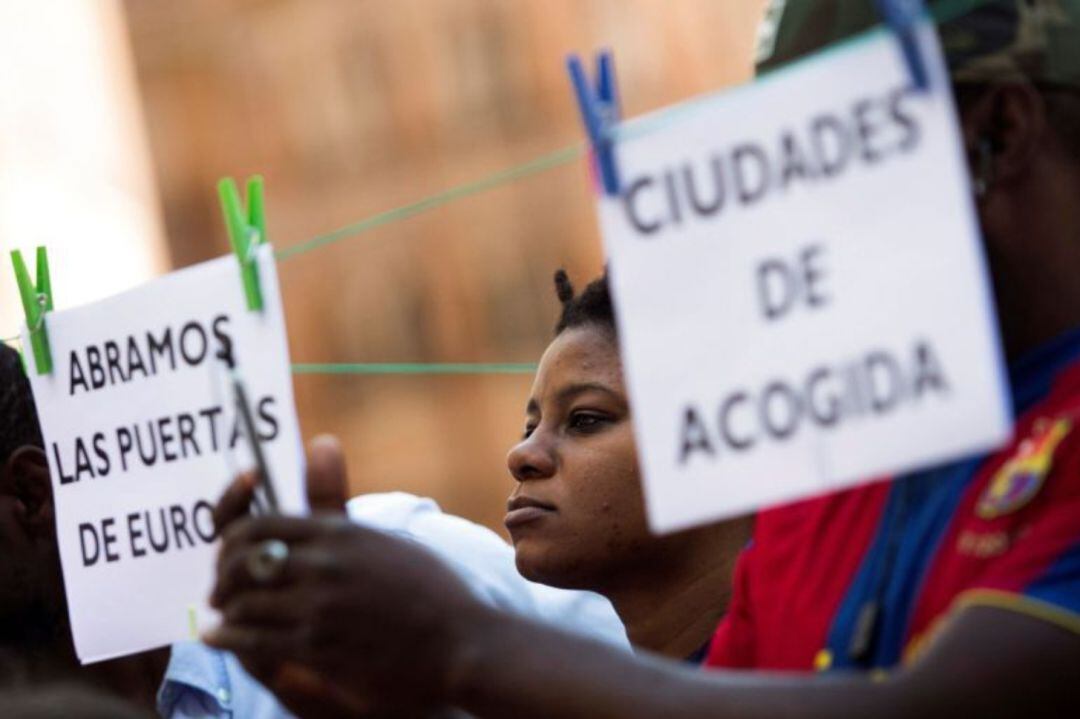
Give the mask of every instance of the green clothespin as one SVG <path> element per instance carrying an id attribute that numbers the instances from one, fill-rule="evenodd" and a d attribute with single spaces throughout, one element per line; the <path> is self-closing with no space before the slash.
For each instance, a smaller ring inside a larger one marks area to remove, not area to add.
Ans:
<path id="1" fill-rule="evenodd" d="M 263 309 L 263 301 L 255 257 L 257 248 L 267 241 L 264 210 L 263 177 L 253 176 L 247 180 L 247 206 L 246 211 L 240 198 L 236 182 L 231 178 L 224 178 L 219 181 L 218 186 L 219 195 L 231 244 L 239 262 L 248 309 L 255 311 Z"/>
<path id="2" fill-rule="evenodd" d="M 34 283 L 19 250 L 12 251 L 11 256 L 17 283 L 29 330 L 36 370 L 39 375 L 51 374 L 53 367 L 52 357 L 45 324 L 45 315 L 53 310 L 53 302 L 46 247 L 37 247 L 36 252 L 36 263 L 37 279 Z"/>

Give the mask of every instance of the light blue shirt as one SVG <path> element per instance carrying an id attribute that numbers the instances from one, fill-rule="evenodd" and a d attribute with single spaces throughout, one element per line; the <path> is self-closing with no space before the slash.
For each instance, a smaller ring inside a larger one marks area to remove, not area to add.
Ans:
<path id="1" fill-rule="evenodd" d="M 356 522 L 411 539 L 421 544 L 444 560 L 473 591 L 478 598 L 505 611 L 549 623 L 566 630 L 597 639 L 630 651 L 630 646 L 624 627 L 607 599 L 593 592 L 558 589 L 526 580 L 517 572 L 514 550 L 502 537 L 487 528 L 456 516 L 443 513 L 434 500 L 400 492 L 359 495 L 348 502 L 348 515 Z"/>
<path id="2" fill-rule="evenodd" d="M 442 557 L 481 600 L 504 610 L 543 621 L 630 650 L 624 628 L 607 599 L 590 592 L 561 590 L 527 581 L 516 570 L 513 549 L 493 531 L 456 516 L 443 514 L 435 501 L 400 492 L 361 495 L 349 501 L 347 511 L 353 521 L 416 541 Z M 234 656 L 195 642 L 175 643 L 158 698 L 158 712 L 169 719 L 209 718 L 218 719 L 294 719 L 267 689 L 248 674 Z"/>
<path id="3" fill-rule="evenodd" d="M 293 717 L 270 692 L 244 670 L 235 656 L 211 648 L 196 642 L 182 642 L 173 645 L 170 660 L 158 695 L 157 708 L 161 716 L 176 719 L 214 718 L 227 719 L 281 719 Z"/>

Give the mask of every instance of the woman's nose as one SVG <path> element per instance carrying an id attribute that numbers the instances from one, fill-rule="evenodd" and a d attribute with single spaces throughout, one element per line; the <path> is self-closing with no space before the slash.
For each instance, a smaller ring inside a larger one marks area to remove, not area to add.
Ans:
<path id="1" fill-rule="evenodd" d="M 517 481 L 522 482 L 527 480 L 546 479 L 554 475 L 556 463 L 552 449 L 538 432 L 534 432 L 531 436 L 523 440 L 510 450 L 507 459 L 509 470 Z"/>

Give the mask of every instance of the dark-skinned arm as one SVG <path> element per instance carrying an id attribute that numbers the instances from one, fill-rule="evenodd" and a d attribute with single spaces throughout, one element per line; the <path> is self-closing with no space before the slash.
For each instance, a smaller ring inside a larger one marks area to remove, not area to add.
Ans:
<path id="1" fill-rule="evenodd" d="M 677 718 L 806 719 L 856 717 L 1074 717 L 1080 707 L 1080 636 L 1056 625 L 1002 608 L 969 607 L 951 619 L 917 664 L 879 681 L 862 674 L 816 676 L 698 671 L 655 658 L 635 656 L 484 606 L 440 560 L 415 543 L 345 522 L 322 519 L 265 518 L 240 522 L 226 533 L 213 602 L 223 610 L 225 623 L 208 641 L 244 656 L 276 657 L 303 664 L 340 687 L 363 688 L 361 693 L 391 704 L 450 705 L 487 717 Z M 280 538 L 291 546 L 287 569 L 275 587 L 253 583 L 244 566 L 250 548 L 266 538 Z"/>
<path id="2" fill-rule="evenodd" d="M 972 606 L 955 617 L 916 665 L 879 680 L 857 673 L 813 676 L 755 672 L 695 672 L 663 659 L 628 656 L 512 618 L 481 619 L 470 640 L 465 642 L 448 674 L 450 701 L 483 716 L 617 718 L 809 719 L 877 717 L 883 719 L 953 717 L 1059 717 L 1080 715 L 1080 636 L 1058 626 L 1009 610 Z"/>

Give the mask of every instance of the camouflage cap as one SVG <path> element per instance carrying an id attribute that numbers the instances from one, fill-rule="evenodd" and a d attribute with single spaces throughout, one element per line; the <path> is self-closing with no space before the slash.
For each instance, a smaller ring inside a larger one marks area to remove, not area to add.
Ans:
<path id="1" fill-rule="evenodd" d="M 926 3 L 935 17 L 952 76 L 956 82 L 977 82 L 1020 80 L 1080 88 L 1080 0 L 932 0 Z M 872 27 L 880 21 L 873 0 L 770 0 L 759 34 L 756 61 L 760 74 Z"/>

